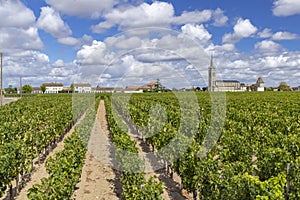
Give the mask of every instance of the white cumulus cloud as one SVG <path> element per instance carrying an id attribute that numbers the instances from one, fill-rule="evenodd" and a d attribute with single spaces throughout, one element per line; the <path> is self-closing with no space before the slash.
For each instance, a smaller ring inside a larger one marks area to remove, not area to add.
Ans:
<path id="1" fill-rule="evenodd" d="M 38 29 L 34 27 L 30 27 L 26 29 L 18 28 L 0 28 L 0 44 L 1 48 L 6 54 L 6 52 L 11 53 L 18 50 L 39 50 L 43 48 L 43 44 L 38 34 Z"/>
<path id="2" fill-rule="evenodd" d="M 213 25 L 217 26 L 221 26 L 225 25 L 228 19 L 220 8 L 213 10 L 205 10 L 183 11 L 180 16 L 175 15 L 175 11 L 173 5 L 167 2 L 154 1 L 150 4 L 145 2 L 140 4 L 136 6 L 129 5 L 125 6 L 121 6 L 113 9 L 109 12 L 104 15 L 104 21 L 92 26 L 92 30 L 96 33 L 101 33 L 110 28 L 117 26 L 121 30 L 127 30 L 132 28 L 155 27 L 159 27 L 168 28 L 172 25 L 197 24 L 214 20 Z"/>
<path id="3" fill-rule="evenodd" d="M 79 40 L 77 38 L 71 37 L 62 37 L 64 38 L 59 38 L 58 41 L 59 43 L 67 45 L 73 46 L 77 44 L 78 44 Z"/>
<path id="4" fill-rule="evenodd" d="M 65 45 L 71 46 L 75 46 L 75 48 L 79 48 L 83 45 L 89 45 L 91 44 L 93 40 L 91 36 L 87 35 L 83 35 L 81 38 L 77 38 L 69 36 L 69 37 L 58 38 L 58 42 Z"/>
<path id="5" fill-rule="evenodd" d="M 207 44 L 211 38 L 212 36 L 205 28 L 201 23 L 201 25 L 197 25 L 187 24 L 181 27 L 181 29 L 183 34 L 185 34 L 193 39 L 195 39 L 201 43 L 203 44 Z"/>
<path id="6" fill-rule="evenodd" d="M 268 40 L 264 40 L 255 44 L 255 49 L 259 50 L 259 52 L 267 54 L 272 54 L 278 52 L 281 48 L 282 50 L 282 46 L 280 44 L 273 42 L 275 41 Z"/>
<path id="7" fill-rule="evenodd" d="M 299 37 L 298 35 L 293 33 L 287 32 L 276 32 L 272 37 L 273 40 L 289 40 L 298 39 Z"/>
<path id="8" fill-rule="evenodd" d="M 270 31 L 272 30 L 268 28 L 265 28 L 263 31 L 258 33 L 258 36 L 261 38 L 268 38 L 272 36 L 274 34 Z"/>
<path id="9" fill-rule="evenodd" d="M 134 28 L 151 26 L 168 27 L 173 17 L 174 13 L 174 9 L 172 4 L 164 2 L 154 2 L 151 4 L 143 3 L 136 7 L 132 6 L 125 8 L 118 8 L 113 10 L 105 15 L 106 21 L 92 27 L 93 32 L 101 32 L 106 29 L 110 28 L 118 24 L 120 29 Z"/>
<path id="10" fill-rule="evenodd" d="M 5 53 L 12 53 L 16 51 L 23 50 L 39 50 L 43 48 L 43 44 L 38 34 L 38 30 L 35 26 L 35 17 L 32 11 L 28 8 L 22 3 L 18 0 L 12 1 L 0 1 L 0 43 L 1 51 Z"/>
<path id="11" fill-rule="evenodd" d="M 106 44 L 100 41 L 94 40 L 91 45 L 83 45 L 83 46 L 77 53 L 77 58 L 76 62 L 80 64 L 89 65 L 94 65 L 99 64 L 103 65 L 108 64 L 112 61 L 113 58 L 109 53 L 107 49 Z"/>
<path id="12" fill-rule="evenodd" d="M 103 13 L 111 9 L 117 2 L 117 0 L 100 0 L 102 1 L 96 0 L 75 0 L 77 1 L 71 0 L 46 0 L 47 3 L 57 10 L 63 13 L 71 16 L 86 17 L 97 18 L 101 17 Z"/>
<path id="13" fill-rule="evenodd" d="M 254 26 L 252 24 L 249 19 L 245 19 L 245 20 L 241 18 L 237 21 L 237 22 L 235 26 L 234 27 L 234 33 L 238 36 L 242 37 L 243 38 L 248 37 L 255 33 L 257 30 L 258 29 Z"/>
<path id="14" fill-rule="evenodd" d="M 14 27 L 27 28 L 32 25 L 35 21 L 35 17 L 33 12 L 23 4 L 20 1 L 16 0 L 5 1 L 1 0 L 0 3 L 0 27 Z"/>
<path id="15" fill-rule="evenodd" d="M 189 12 L 185 11 L 179 16 L 174 16 L 174 19 L 171 21 L 175 24 L 179 24 L 194 23 L 200 23 L 209 21 L 212 17 L 213 13 L 211 10 L 205 10 L 201 11 L 193 11 Z"/>
<path id="16" fill-rule="evenodd" d="M 37 26 L 45 31 L 49 33 L 53 36 L 57 38 L 61 38 L 66 37 L 72 34 L 72 32 L 70 28 L 61 18 L 60 14 L 52 8 L 50 7 L 42 7 L 39 19 L 37 21 Z"/>
<path id="17" fill-rule="evenodd" d="M 288 16 L 298 14 L 300 14 L 300 1 L 298 0 L 275 0 L 273 4 L 273 14 L 276 16 Z"/>
<path id="18" fill-rule="evenodd" d="M 213 25 L 216 26 L 222 26 L 226 25 L 227 21 L 228 21 L 228 17 L 224 15 L 224 11 L 219 8 L 217 8 L 213 13 L 214 22 Z"/>
<path id="19" fill-rule="evenodd" d="M 257 32 L 257 28 L 253 25 L 249 19 L 245 19 L 239 18 L 237 22 L 234 27 L 233 26 L 234 32 L 232 33 L 228 33 L 224 35 L 222 39 L 223 43 L 235 43 L 239 41 L 243 38 L 245 38 L 249 37 L 255 33 Z"/>

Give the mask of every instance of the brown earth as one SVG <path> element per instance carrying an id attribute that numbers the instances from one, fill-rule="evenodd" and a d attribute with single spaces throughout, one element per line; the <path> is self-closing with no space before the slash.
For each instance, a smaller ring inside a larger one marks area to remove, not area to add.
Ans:
<path id="1" fill-rule="evenodd" d="M 108 131 L 104 102 L 103 99 L 100 103 L 97 113 L 97 117 L 91 134 L 88 146 L 88 151 L 86 155 L 86 159 L 84 164 L 80 182 L 76 186 L 77 188 L 73 195 L 71 199 L 79 199 L 77 200 L 86 199 L 94 199 L 109 200 L 120 199 L 121 191 L 121 186 L 116 175 L 118 173 L 114 168 L 114 163 L 111 158 L 113 153 L 113 146 L 109 140 Z"/>

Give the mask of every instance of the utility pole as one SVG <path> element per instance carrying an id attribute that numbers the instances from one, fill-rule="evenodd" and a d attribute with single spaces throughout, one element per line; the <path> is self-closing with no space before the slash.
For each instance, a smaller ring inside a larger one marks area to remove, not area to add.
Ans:
<path id="1" fill-rule="evenodd" d="M 22 99 L 22 77 L 20 75 L 20 96 Z"/>
<path id="2" fill-rule="evenodd" d="M 2 52 L 0 52 L 0 105 L 2 106 L 3 105 L 3 101 L 2 88 Z"/>

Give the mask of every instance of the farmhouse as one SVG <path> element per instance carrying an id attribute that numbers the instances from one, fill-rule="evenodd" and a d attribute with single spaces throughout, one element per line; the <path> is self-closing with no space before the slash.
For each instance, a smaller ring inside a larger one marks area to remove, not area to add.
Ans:
<path id="1" fill-rule="evenodd" d="M 124 91 L 124 93 L 139 93 L 155 91 L 160 91 L 162 90 L 162 86 L 158 79 L 157 81 L 153 81 L 148 83 L 147 85 L 141 86 L 127 86 Z"/>
<path id="2" fill-rule="evenodd" d="M 124 89 L 124 93 L 143 93 L 143 89 L 142 86 L 126 86 L 125 91 Z"/>
<path id="3" fill-rule="evenodd" d="M 73 85 L 74 89 L 74 93 L 91 93 L 92 91 L 91 84 L 87 83 L 74 83 Z"/>
<path id="4" fill-rule="evenodd" d="M 119 93 L 123 91 L 123 88 L 117 87 L 102 87 L 96 86 L 98 87 L 92 88 L 92 92 L 97 93 Z"/>
<path id="5" fill-rule="evenodd" d="M 46 88 L 45 93 L 58 93 L 62 91 L 63 89 L 63 84 L 61 83 L 56 83 L 53 82 L 49 83 L 43 83 L 43 86 L 44 84 Z"/>
<path id="6" fill-rule="evenodd" d="M 35 94 L 39 94 L 43 93 L 41 89 L 41 87 L 32 87 L 32 92 L 30 93 Z"/>

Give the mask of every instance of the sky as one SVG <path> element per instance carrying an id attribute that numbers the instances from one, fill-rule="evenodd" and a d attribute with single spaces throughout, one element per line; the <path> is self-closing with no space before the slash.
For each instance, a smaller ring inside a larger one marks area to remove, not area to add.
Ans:
<path id="1" fill-rule="evenodd" d="M 3 86 L 19 87 L 20 76 L 23 84 L 29 84 L 36 87 L 46 82 L 60 82 L 69 87 L 72 82 L 83 83 L 90 83 L 94 86 L 109 87 L 125 87 L 129 85 L 143 85 L 158 78 L 168 88 L 179 88 L 197 86 L 203 87 L 207 85 L 208 69 L 212 55 L 217 71 L 217 78 L 227 80 L 237 80 L 248 85 L 255 83 L 258 77 L 262 77 L 266 86 L 278 86 L 280 82 L 285 82 L 290 86 L 300 86 L 300 30 L 299 26 L 300 16 L 300 0 L 294 0 L 184 0 L 162 1 L 119 0 L 0 0 L 0 50 L 3 54 Z"/>

